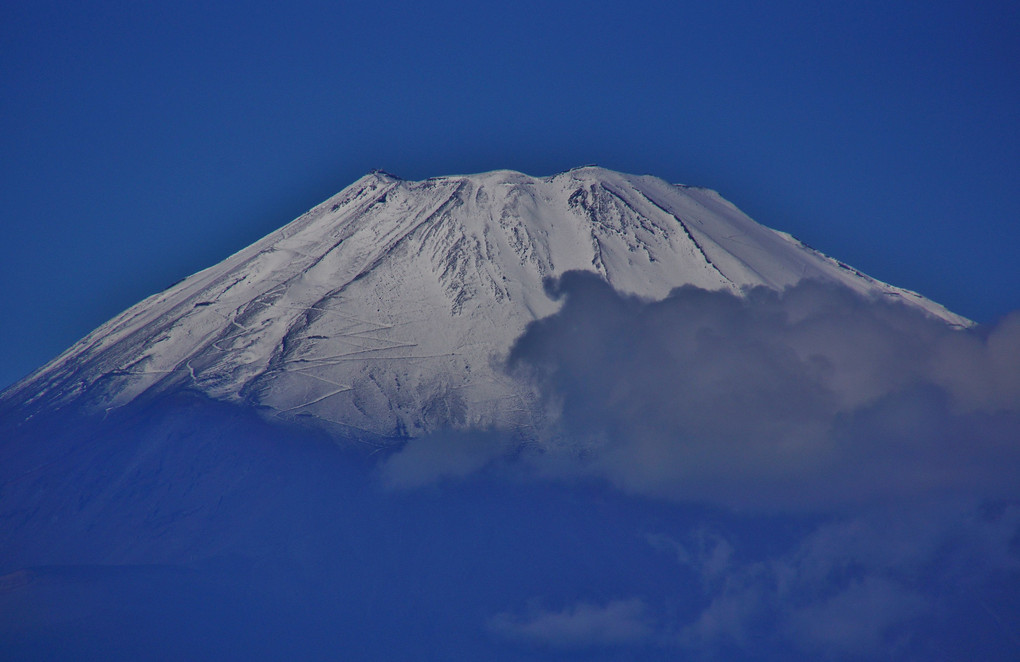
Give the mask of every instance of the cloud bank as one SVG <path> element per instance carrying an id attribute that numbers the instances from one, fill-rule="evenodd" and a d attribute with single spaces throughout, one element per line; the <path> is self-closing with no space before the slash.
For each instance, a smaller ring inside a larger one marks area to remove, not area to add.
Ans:
<path id="1" fill-rule="evenodd" d="M 536 380 L 547 400 L 560 408 L 560 430 L 534 465 L 548 476 L 597 476 L 630 493 L 743 508 L 823 510 L 870 503 L 976 494 L 986 497 L 1016 497 L 1020 466 L 1020 313 L 1014 313 L 989 329 L 959 330 L 896 302 L 866 299 L 846 289 L 808 281 L 779 293 L 759 288 L 741 296 L 682 287 L 662 301 L 650 302 L 618 294 L 594 275 L 571 272 L 549 288 L 565 302 L 558 314 L 531 324 L 512 350 L 508 364 L 515 374 Z"/>
<path id="2" fill-rule="evenodd" d="M 634 646 L 668 656 L 679 652 L 707 659 L 841 659 L 972 657 L 1011 659 L 1020 649 L 1017 592 L 1020 564 L 1020 311 L 991 326 L 959 330 L 896 301 L 868 299 L 839 287 L 808 281 L 779 293 L 759 288 L 740 296 L 685 287 L 654 303 L 620 294 L 592 274 L 570 273 L 548 287 L 564 301 L 559 313 L 531 324 L 512 349 L 507 370 L 534 383 L 556 424 L 527 449 L 503 433 L 441 434 L 412 441 L 383 463 L 382 476 L 391 487 L 416 487 L 500 468 L 512 476 L 608 485 L 639 503 L 655 503 L 692 517 L 686 536 L 646 530 L 650 548 L 675 557 L 677 573 L 658 597 L 618 586 L 599 604 L 581 601 L 560 609 L 535 608 L 544 598 L 490 616 L 487 628 L 507 641 L 552 649 Z M 711 524 L 719 512 L 734 518 L 722 529 Z"/>

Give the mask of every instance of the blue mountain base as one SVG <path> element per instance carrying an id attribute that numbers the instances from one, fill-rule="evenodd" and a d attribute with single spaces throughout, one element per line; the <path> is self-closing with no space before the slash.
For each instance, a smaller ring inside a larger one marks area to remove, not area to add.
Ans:
<path id="1" fill-rule="evenodd" d="M 104 420 L 67 411 L 17 425 L 13 412 L 1 413 L 0 510 L 0 657 L 13 660 L 302 659 L 672 660 L 694 652 L 729 660 L 814 659 L 819 653 L 782 634 L 781 612 L 796 605 L 772 605 L 744 624 L 744 632 L 708 639 L 692 627 L 722 594 L 711 586 L 738 571 L 793 552 L 802 539 L 822 523 L 819 517 L 740 515 L 713 509 L 630 497 L 600 484 L 544 482 L 497 469 L 405 492 L 384 489 L 377 470 L 382 454 L 370 455 L 304 429 L 268 423 L 248 410 L 186 394 L 137 404 L 110 413 Z M 895 623 L 883 636 L 899 641 L 911 658 L 938 650 L 1008 660 L 1010 643 L 987 614 L 962 601 L 961 608 Z M 984 593 L 984 607 L 1009 620 L 1020 613 L 1015 590 Z M 831 582 L 854 582 L 853 567 Z M 712 557 L 726 566 L 713 575 Z"/>

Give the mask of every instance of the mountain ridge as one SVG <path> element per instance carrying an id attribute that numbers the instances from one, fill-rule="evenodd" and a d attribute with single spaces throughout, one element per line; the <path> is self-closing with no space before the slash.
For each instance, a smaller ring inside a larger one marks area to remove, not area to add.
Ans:
<path id="1" fill-rule="evenodd" d="M 683 284 L 738 293 L 758 285 L 780 290 L 807 277 L 839 283 L 865 295 L 897 298 L 959 327 L 970 322 L 915 293 L 877 281 L 783 233 L 758 225 L 713 190 L 672 184 L 649 175 L 629 175 L 585 165 L 544 179 L 509 170 L 408 181 L 374 170 L 278 230 L 121 313 L 0 396 L 0 400 L 32 413 L 77 402 L 94 411 L 108 411 L 141 396 L 176 389 L 196 390 L 215 399 L 250 404 L 274 417 L 312 422 L 368 439 L 419 435 L 447 427 L 527 428 L 541 419 L 543 407 L 529 386 L 507 376 L 498 366 L 527 323 L 559 309 L 542 284 L 572 270 L 592 271 L 623 293 L 659 300 Z"/>

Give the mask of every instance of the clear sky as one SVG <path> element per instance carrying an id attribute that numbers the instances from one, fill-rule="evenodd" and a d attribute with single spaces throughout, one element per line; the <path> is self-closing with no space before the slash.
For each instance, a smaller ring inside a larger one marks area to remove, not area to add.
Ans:
<path id="1" fill-rule="evenodd" d="M 507 168 L 542 176 L 587 163 L 715 188 L 761 223 L 784 230 L 880 279 L 917 291 L 982 323 L 1020 307 L 1020 133 L 1020 5 L 1014 2 L 772 2 L 644 2 L 635 7 L 599 2 L 427 3 L 250 2 L 231 3 L 37 2 L 0 6 L 0 388 L 14 382 L 129 305 L 227 256 L 377 167 L 408 179 Z"/>

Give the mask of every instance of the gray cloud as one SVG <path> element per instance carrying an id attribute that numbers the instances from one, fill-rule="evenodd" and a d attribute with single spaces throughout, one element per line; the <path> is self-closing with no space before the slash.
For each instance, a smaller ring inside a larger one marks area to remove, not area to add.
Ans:
<path id="1" fill-rule="evenodd" d="M 521 616 L 506 612 L 493 616 L 489 621 L 490 630 L 504 637 L 526 643 L 564 648 L 573 648 L 640 643 L 652 636 L 654 629 L 644 602 L 636 598 L 609 602 L 604 605 L 580 602 L 560 610 L 549 610 L 533 607 Z"/>
<path id="2" fill-rule="evenodd" d="M 846 289 L 808 281 L 780 293 L 758 288 L 744 297 L 683 287 L 661 302 L 648 302 L 620 295 L 593 275 L 571 272 L 551 289 L 565 299 L 560 313 L 530 325 L 509 356 L 512 371 L 537 380 L 547 399 L 561 407 L 561 430 L 533 460 L 537 470 L 552 476 L 596 476 L 632 493 L 745 508 L 824 510 L 873 502 L 975 493 L 989 497 L 1016 496 L 1020 461 L 1020 312 L 1008 317 L 992 328 L 961 331 L 895 302 L 865 299 Z"/>

